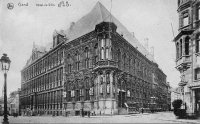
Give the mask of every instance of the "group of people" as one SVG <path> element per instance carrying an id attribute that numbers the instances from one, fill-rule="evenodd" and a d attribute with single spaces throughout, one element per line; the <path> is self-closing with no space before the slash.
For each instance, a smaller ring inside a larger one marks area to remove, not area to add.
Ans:
<path id="1" fill-rule="evenodd" d="M 83 118 L 85 115 L 85 110 L 84 112 L 83 108 L 80 110 L 80 114 Z M 87 116 L 90 117 L 91 112 L 89 111 L 87 111 Z"/>

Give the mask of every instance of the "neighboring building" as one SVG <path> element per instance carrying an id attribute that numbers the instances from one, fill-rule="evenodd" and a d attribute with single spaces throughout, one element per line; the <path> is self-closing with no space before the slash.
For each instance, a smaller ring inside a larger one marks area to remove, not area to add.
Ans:
<path id="1" fill-rule="evenodd" d="M 53 48 L 51 49 L 47 52 L 45 47 L 41 47 L 34 44 L 33 45 L 32 54 L 26 65 L 21 72 L 21 90 L 20 97 L 21 113 L 23 114 L 27 114 L 27 110 L 31 110 L 35 113 L 40 114 L 49 114 L 60 115 L 62 114 L 63 86 L 63 70 L 64 72 L 63 65 L 64 67 L 63 49 L 62 45 L 66 39 L 65 38 L 61 30 L 61 32 L 54 31 L 53 38 Z"/>
<path id="2" fill-rule="evenodd" d="M 190 115 L 199 115 L 200 117 L 200 80 L 199 82 L 200 76 L 200 42 L 200 33 L 199 29 L 200 23 L 200 1 L 198 0 L 178 0 L 178 11 L 177 9 L 179 16 L 179 27 L 178 31 L 179 31 L 178 35 L 174 38 L 174 40 L 176 47 L 176 66 L 177 70 L 179 70 L 181 74 L 181 80 L 179 84 L 180 87 L 182 87 L 182 99 L 187 109 L 187 113 Z"/>
<path id="3" fill-rule="evenodd" d="M 173 110 L 172 102 L 175 100 L 180 99 L 182 99 L 181 95 L 182 97 L 181 93 L 181 89 L 182 91 L 181 87 L 176 87 L 178 88 L 171 88 L 171 109 Z"/>
<path id="4" fill-rule="evenodd" d="M 148 109 L 150 106 L 151 98 L 156 98 L 156 109 L 163 110 L 167 110 L 169 101 L 168 100 L 168 85 L 166 81 L 166 76 L 156 63 L 152 55 L 140 44 L 132 33 L 131 33 L 114 17 L 110 13 L 99 1 L 92 10 L 86 15 L 76 22 L 72 22 L 70 27 L 68 30 L 55 33 L 53 39 L 53 48 L 47 52 L 43 49 L 34 47 L 32 55 L 27 64 L 21 72 L 22 76 L 21 92 L 20 97 L 21 109 L 25 114 L 27 109 L 42 114 L 62 114 L 79 115 L 82 109 L 86 113 L 89 111 L 96 114 L 114 114 L 131 113 L 143 107 Z"/>
<path id="5" fill-rule="evenodd" d="M 9 115 L 13 115 L 15 113 L 20 114 L 19 111 L 19 91 L 15 91 L 11 92 L 9 97 L 7 101 L 7 107 L 8 113 Z M 0 115 L 3 115 L 4 109 L 4 100 L 2 96 L 0 99 Z"/>

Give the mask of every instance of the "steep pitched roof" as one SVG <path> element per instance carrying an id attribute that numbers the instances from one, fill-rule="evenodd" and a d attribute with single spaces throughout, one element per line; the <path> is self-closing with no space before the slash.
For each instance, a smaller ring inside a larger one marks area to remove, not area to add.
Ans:
<path id="1" fill-rule="evenodd" d="M 66 36 L 69 40 L 67 41 L 71 41 L 94 30 L 96 25 L 102 22 L 114 22 L 117 27 L 117 31 L 119 34 L 123 34 L 123 37 L 136 48 L 145 56 L 151 61 L 155 62 L 155 61 L 152 55 L 146 50 L 144 46 L 142 46 L 140 42 L 122 25 L 100 2 L 97 2 L 97 3 L 89 13 L 84 16 L 79 20 L 75 23 L 73 22 L 68 30 L 66 30 Z"/>

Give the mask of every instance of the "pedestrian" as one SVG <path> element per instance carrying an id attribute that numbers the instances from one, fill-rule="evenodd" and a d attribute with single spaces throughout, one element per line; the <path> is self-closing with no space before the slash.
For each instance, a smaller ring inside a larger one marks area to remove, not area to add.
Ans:
<path id="1" fill-rule="evenodd" d="M 144 112 L 143 107 L 141 110 L 141 111 L 143 115 L 143 110 Z"/>
<path id="2" fill-rule="evenodd" d="M 90 111 L 88 111 L 88 116 L 90 119 Z"/>
<path id="3" fill-rule="evenodd" d="M 84 116 L 84 112 L 82 107 L 81 112 L 83 118 Z"/>

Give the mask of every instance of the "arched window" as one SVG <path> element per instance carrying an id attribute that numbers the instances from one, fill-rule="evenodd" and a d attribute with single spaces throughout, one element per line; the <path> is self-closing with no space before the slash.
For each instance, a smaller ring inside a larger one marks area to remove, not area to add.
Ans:
<path id="1" fill-rule="evenodd" d="M 185 55 L 189 55 L 189 41 L 191 39 L 187 36 L 185 39 Z"/>
<path id="2" fill-rule="evenodd" d="M 179 43 L 177 41 L 176 48 L 176 57 L 178 60 L 179 56 Z"/>
<path id="3" fill-rule="evenodd" d="M 182 55 L 182 38 L 180 41 L 180 56 L 179 57 L 183 56 Z"/>
<path id="4" fill-rule="evenodd" d="M 75 55 L 76 59 L 76 70 L 79 71 L 80 69 L 80 55 L 77 51 Z"/>
<path id="5" fill-rule="evenodd" d="M 85 49 L 85 68 L 89 68 L 89 50 L 87 46 Z"/>

